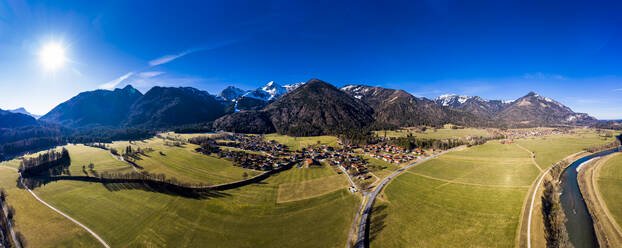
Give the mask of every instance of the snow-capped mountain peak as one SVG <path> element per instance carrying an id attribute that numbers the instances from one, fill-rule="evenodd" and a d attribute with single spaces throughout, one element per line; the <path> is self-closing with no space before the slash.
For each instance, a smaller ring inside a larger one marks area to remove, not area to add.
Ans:
<path id="1" fill-rule="evenodd" d="M 365 96 L 369 91 L 373 89 L 373 87 L 369 87 L 362 85 L 347 85 L 343 87 L 340 89 L 347 92 L 350 94 L 354 97 L 360 100 L 361 99 L 362 99 L 364 94 Z"/>
<path id="2" fill-rule="evenodd" d="M 307 82 L 298 82 L 300 83 L 288 84 L 284 85 L 283 88 L 284 86 L 287 90 L 287 92 L 290 92 L 298 88 L 306 83 Z"/>
<path id="3" fill-rule="evenodd" d="M 233 101 L 244 94 L 246 91 L 235 87 L 233 86 L 229 86 L 223 90 L 218 96 L 217 94 L 217 98 L 224 101 Z"/>
<path id="4" fill-rule="evenodd" d="M 254 90 L 248 92 L 243 95 L 245 97 L 249 97 L 265 101 L 272 101 L 277 99 L 288 92 L 292 91 L 301 86 L 304 85 L 304 82 L 292 84 L 289 84 L 282 86 L 277 83 L 273 81 L 271 81 L 264 86 Z"/>
<path id="5" fill-rule="evenodd" d="M 457 105 L 463 104 L 470 99 L 475 97 L 472 97 L 464 95 L 449 94 L 445 94 L 433 99 L 436 102 L 442 105 L 443 106 L 450 106 L 454 107 Z M 482 100 L 484 99 L 478 98 Z"/>

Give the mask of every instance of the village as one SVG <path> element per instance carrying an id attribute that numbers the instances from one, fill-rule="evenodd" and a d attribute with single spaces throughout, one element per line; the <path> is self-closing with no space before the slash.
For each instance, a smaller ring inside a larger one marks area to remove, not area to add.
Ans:
<path id="1" fill-rule="evenodd" d="M 293 151 L 286 146 L 273 140 L 265 140 L 263 136 L 259 135 L 233 134 L 224 134 L 210 137 L 211 150 L 205 153 L 232 161 L 234 166 L 238 166 L 247 169 L 265 171 L 280 169 L 285 167 L 310 168 L 317 166 L 327 165 L 347 173 L 356 179 L 365 180 L 372 177 L 368 172 L 379 169 L 370 165 L 369 157 L 398 165 L 420 159 L 427 154 L 423 149 L 408 150 L 397 146 L 384 143 L 363 146 L 347 145 L 340 143 L 336 146 L 322 145 L 313 145 Z M 204 151 L 205 148 L 197 148 L 197 151 Z"/>

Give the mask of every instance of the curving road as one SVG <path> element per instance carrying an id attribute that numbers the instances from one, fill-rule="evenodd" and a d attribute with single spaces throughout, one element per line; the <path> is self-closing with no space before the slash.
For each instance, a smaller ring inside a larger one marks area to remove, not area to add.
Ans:
<path id="1" fill-rule="evenodd" d="M 386 178 L 377 186 L 373 192 L 369 193 L 363 193 L 364 195 L 369 197 L 363 211 L 359 213 L 355 219 L 359 221 L 358 226 L 357 240 L 354 246 L 358 248 L 363 248 L 368 246 L 367 243 L 368 241 L 366 236 L 367 230 L 369 220 L 372 207 L 376 197 L 382 190 L 385 185 L 393 178 L 412 167 L 419 164 L 448 152 L 452 151 L 454 149 L 451 149 L 440 153 L 423 159 L 415 162 L 400 169 L 390 175 Z"/>
<path id="2" fill-rule="evenodd" d="M 37 200 L 49 208 L 65 217 L 76 224 L 81 227 L 88 232 L 101 243 L 104 247 L 109 248 L 111 247 L 100 237 L 93 231 L 81 223 L 64 213 L 42 200 L 32 191 L 23 183 L 23 180 L 20 174 L 20 182 L 25 189 Z"/>
<path id="3" fill-rule="evenodd" d="M 540 186 L 544 178 L 550 171 L 552 167 L 550 167 L 541 175 L 535 188 L 533 192 L 528 215 L 527 230 L 527 248 L 531 248 L 531 225 L 534 207 L 535 198 L 538 192 Z"/>

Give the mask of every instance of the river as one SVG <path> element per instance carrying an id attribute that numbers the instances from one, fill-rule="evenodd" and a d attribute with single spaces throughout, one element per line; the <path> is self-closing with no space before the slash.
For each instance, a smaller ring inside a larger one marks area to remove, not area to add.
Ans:
<path id="1" fill-rule="evenodd" d="M 578 176 L 577 168 L 582 164 L 593 158 L 607 155 L 618 151 L 618 149 L 614 149 L 583 157 L 574 162 L 563 172 L 561 185 L 562 189 L 562 193 L 560 199 L 562 207 L 568 220 L 566 223 L 566 227 L 569 235 L 570 241 L 574 246 L 576 248 L 588 248 L 599 247 L 593 226 L 592 218 L 588 211 L 587 207 L 585 203 L 578 185 L 577 174 Z"/>

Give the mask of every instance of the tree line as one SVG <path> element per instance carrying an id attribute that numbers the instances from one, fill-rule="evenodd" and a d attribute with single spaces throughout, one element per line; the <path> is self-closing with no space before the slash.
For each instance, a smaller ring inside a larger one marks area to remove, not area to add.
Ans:
<path id="1" fill-rule="evenodd" d="M 561 176 L 564 170 L 569 164 L 565 161 L 561 161 L 551 167 L 551 179 L 546 178 L 543 185 L 544 189 L 542 199 L 542 210 L 545 229 L 545 235 L 547 247 L 554 247 L 558 248 L 569 247 L 573 247 L 569 240 L 568 232 L 565 226 L 567 219 L 560 202 L 561 188 Z"/>
<path id="2" fill-rule="evenodd" d="M 53 150 L 47 152 L 41 153 L 38 156 L 29 158 L 22 158 L 18 171 L 25 177 L 38 175 L 48 171 L 51 174 L 59 174 L 58 167 L 64 166 L 68 166 L 70 163 L 70 156 L 68 151 L 65 147 L 60 152 Z"/>
<path id="3" fill-rule="evenodd" d="M 456 147 L 464 145 L 470 146 L 479 145 L 483 144 L 490 140 L 502 139 L 505 136 L 501 135 L 497 135 L 490 137 L 479 136 L 466 139 L 451 138 L 447 139 L 441 139 L 419 138 L 410 134 L 405 137 L 398 137 L 385 139 L 387 143 L 407 149 L 412 150 L 416 148 L 424 149 L 447 150 Z"/>
<path id="4" fill-rule="evenodd" d="M 157 130 L 144 128 L 109 128 L 71 129 L 58 125 L 45 122 L 42 122 L 38 125 L 19 128 L 0 128 L 0 160 L 8 159 L 26 152 L 34 151 L 53 147 L 70 143 L 83 143 L 104 142 L 108 143 L 117 140 L 137 140 L 147 138 L 155 135 Z"/>
<path id="5" fill-rule="evenodd" d="M 592 153 L 594 153 L 602 151 L 616 148 L 620 147 L 620 140 L 618 139 L 614 141 L 606 144 L 592 146 L 584 148 L 585 151 Z"/>
<path id="6" fill-rule="evenodd" d="M 15 223 L 14 219 L 15 213 L 15 208 L 8 205 L 6 200 L 7 194 L 3 187 L 0 191 L 0 207 L 3 209 L 0 209 L 0 247 L 16 247 L 18 243 L 22 247 L 26 247 L 26 241 L 22 233 L 18 232 L 15 232 L 16 240 L 12 240 L 10 232 L 10 228 L 9 224 L 14 227 Z M 4 208 L 8 209 L 5 215 Z"/>

